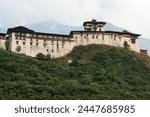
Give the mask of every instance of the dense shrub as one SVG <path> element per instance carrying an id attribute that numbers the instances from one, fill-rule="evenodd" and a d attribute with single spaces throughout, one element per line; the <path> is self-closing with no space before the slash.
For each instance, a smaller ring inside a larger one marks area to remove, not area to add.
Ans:
<path id="1" fill-rule="evenodd" d="M 80 46 L 75 48 L 66 58 L 61 58 L 56 60 L 46 60 L 45 55 L 39 53 L 37 57 L 38 59 L 31 58 L 24 55 L 20 55 L 2 50 L 0 50 L 0 99 L 150 99 L 150 68 L 147 64 L 147 60 L 137 54 L 126 49 L 106 46 L 92 45 L 87 46 Z M 71 58 L 73 62 L 69 64 L 66 60 L 67 58 Z"/>
<path id="2" fill-rule="evenodd" d="M 44 57 L 46 57 L 46 60 L 51 60 L 51 56 L 52 55 L 48 54 Z"/>
<path id="3" fill-rule="evenodd" d="M 39 52 L 36 56 L 37 59 L 41 60 L 45 60 L 45 58 L 46 58 L 44 54 L 40 53 Z"/>
<path id="4" fill-rule="evenodd" d="M 21 50 L 21 46 L 17 46 L 16 49 L 17 52 L 20 52 Z"/>

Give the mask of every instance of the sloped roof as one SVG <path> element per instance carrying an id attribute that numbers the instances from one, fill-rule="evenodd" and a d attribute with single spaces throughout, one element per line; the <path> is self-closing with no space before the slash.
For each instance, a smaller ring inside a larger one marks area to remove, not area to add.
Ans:
<path id="1" fill-rule="evenodd" d="M 46 35 L 56 36 L 67 37 L 72 37 L 69 35 L 57 34 L 47 33 L 39 32 L 35 32 L 35 31 L 22 26 L 19 26 L 14 28 L 10 28 L 7 30 L 7 34 L 10 33 L 15 32 L 28 33 L 33 34 Z"/>
<path id="2" fill-rule="evenodd" d="M 3 33 L 0 33 L 0 36 L 5 36 L 7 34 Z"/>
<path id="3" fill-rule="evenodd" d="M 14 28 L 9 28 L 7 31 L 7 33 L 16 32 L 29 33 L 34 33 L 34 30 L 31 30 L 23 26 L 19 26 Z"/>
<path id="4" fill-rule="evenodd" d="M 101 24 L 105 25 L 107 23 L 105 22 L 93 20 L 91 21 L 87 21 L 83 23 L 83 27 L 84 26 L 87 24 L 93 24 L 94 25 Z"/>

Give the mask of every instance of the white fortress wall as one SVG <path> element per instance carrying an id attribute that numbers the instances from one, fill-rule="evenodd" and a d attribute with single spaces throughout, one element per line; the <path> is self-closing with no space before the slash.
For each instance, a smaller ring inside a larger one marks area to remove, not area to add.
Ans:
<path id="1" fill-rule="evenodd" d="M 126 31 L 120 32 L 108 31 L 104 31 L 103 28 L 106 23 L 104 22 L 98 22 L 95 20 L 91 20 L 93 21 L 84 22 L 83 26 L 85 30 L 83 31 L 71 31 L 70 35 L 51 34 L 45 33 L 39 33 L 22 26 L 17 27 L 8 29 L 7 33 L 9 36 L 10 46 L 10 50 L 14 52 L 26 54 L 26 55 L 34 57 L 39 53 L 41 53 L 45 55 L 49 54 L 52 58 L 55 58 L 63 56 L 71 52 L 74 47 L 77 46 L 81 45 L 98 44 L 108 45 L 113 46 L 120 47 L 124 47 L 124 43 L 125 41 L 130 45 L 129 49 L 140 53 L 138 39 L 139 34 L 129 33 L 131 32 Z M 0 47 L 3 48 L 5 47 L 5 40 L 1 39 L 0 40 Z M 16 49 L 19 45 L 21 48 L 20 52 L 17 52 Z"/>

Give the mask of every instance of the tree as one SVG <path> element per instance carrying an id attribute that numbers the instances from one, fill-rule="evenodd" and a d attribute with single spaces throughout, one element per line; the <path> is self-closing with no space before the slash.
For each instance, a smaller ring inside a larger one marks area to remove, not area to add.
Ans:
<path id="1" fill-rule="evenodd" d="M 16 51 L 19 52 L 21 51 L 21 46 L 17 46 Z"/>
<path id="2" fill-rule="evenodd" d="M 49 54 L 46 55 L 46 60 L 51 60 L 51 55 Z"/>
<path id="3" fill-rule="evenodd" d="M 10 41 L 8 40 L 6 40 L 5 43 L 6 50 L 9 50 L 10 45 Z"/>
<path id="4" fill-rule="evenodd" d="M 124 48 L 128 49 L 130 45 L 129 45 L 127 41 L 124 41 Z"/>
<path id="5" fill-rule="evenodd" d="M 36 56 L 37 59 L 41 60 L 45 60 L 45 55 L 42 53 L 38 53 Z"/>

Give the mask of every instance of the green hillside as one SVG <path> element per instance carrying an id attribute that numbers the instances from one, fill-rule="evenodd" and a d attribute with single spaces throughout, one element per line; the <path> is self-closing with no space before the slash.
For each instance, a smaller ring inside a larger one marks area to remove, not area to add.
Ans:
<path id="1" fill-rule="evenodd" d="M 25 56 L 12 53 L 2 50 L 0 50 L 0 99 L 150 99 L 150 68 L 148 64 L 148 59 L 145 58 L 135 53 L 122 48 L 118 48 L 106 46 L 94 45 L 90 45 L 88 46 L 81 46 L 77 47 L 68 55 L 64 57 L 60 58 L 56 60 L 41 60 Z M 72 63 L 67 63 L 68 59 L 72 60 Z"/>

